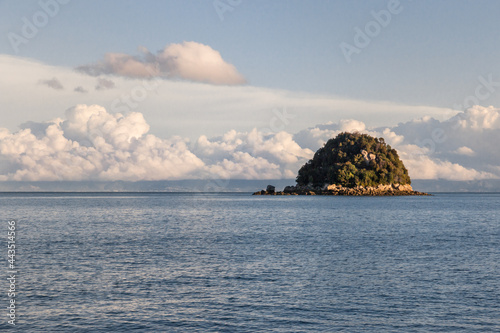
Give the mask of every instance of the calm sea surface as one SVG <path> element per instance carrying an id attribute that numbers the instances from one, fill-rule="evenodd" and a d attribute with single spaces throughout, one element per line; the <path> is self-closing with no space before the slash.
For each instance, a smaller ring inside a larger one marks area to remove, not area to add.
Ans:
<path id="1" fill-rule="evenodd" d="M 158 193 L 14 194 L 2 193 L 0 197 L 3 268 L 7 262 L 7 218 L 17 218 L 17 262 L 19 269 L 17 284 L 17 330 L 24 332 L 128 332 L 461 332 L 500 332 L 500 194 L 455 194 L 441 193 L 431 197 L 258 197 L 247 194 L 172 194 Z M 3 311 L 0 329 L 7 329 L 8 281 L 4 278 L 0 307 Z"/>

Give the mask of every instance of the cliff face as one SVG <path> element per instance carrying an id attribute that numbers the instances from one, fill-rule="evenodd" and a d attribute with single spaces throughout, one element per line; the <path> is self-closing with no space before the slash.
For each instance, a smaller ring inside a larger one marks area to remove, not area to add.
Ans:
<path id="1" fill-rule="evenodd" d="M 408 172 L 396 151 L 386 144 L 383 138 L 375 138 L 365 134 L 343 132 L 329 141 L 315 153 L 314 157 L 299 170 L 296 180 L 298 186 L 310 185 L 315 186 L 322 186 L 326 184 L 335 184 L 353 188 L 357 186 L 371 186 L 401 184 L 412 184 Z"/>

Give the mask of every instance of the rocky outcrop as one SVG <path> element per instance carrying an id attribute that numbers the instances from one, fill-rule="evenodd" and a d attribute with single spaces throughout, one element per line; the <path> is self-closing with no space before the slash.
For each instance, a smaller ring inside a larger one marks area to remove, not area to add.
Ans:
<path id="1" fill-rule="evenodd" d="M 268 185 L 266 189 L 266 192 L 271 193 L 271 194 L 275 192 L 275 186 L 271 185 Z"/>
<path id="2" fill-rule="evenodd" d="M 376 155 L 372 153 L 368 153 L 366 150 L 362 149 L 361 152 L 362 155 L 366 165 L 369 165 L 370 161 L 375 161 L 376 159 Z"/>
<path id="3" fill-rule="evenodd" d="M 275 191 L 275 187 L 270 185 L 264 190 L 253 193 L 255 195 L 331 195 L 366 196 L 397 196 L 420 195 L 430 195 L 426 193 L 415 191 L 412 189 L 411 185 L 394 184 L 390 185 L 381 185 L 370 187 L 357 186 L 353 188 L 345 187 L 335 184 L 325 184 L 321 187 L 314 187 L 310 185 L 304 186 L 286 186 L 283 191 Z"/>

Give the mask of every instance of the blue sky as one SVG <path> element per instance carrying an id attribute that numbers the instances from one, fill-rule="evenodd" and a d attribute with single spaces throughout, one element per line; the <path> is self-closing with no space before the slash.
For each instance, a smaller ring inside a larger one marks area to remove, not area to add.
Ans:
<path id="1" fill-rule="evenodd" d="M 386 9 L 389 1 L 243 1 L 232 10 L 224 13 L 224 21 L 220 20 L 212 1 L 73 1 L 61 6 L 60 11 L 28 45 L 21 45 L 19 54 L 12 51 L 4 31 L 20 31 L 23 17 L 29 17 L 40 9 L 38 1 L 4 1 L 1 5 L 3 34 L 0 46 L 0 52 L 36 59 L 52 65 L 77 66 L 95 61 L 108 52 L 136 53 L 137 47 L 141 45 L 153 51 L 161 49 L 167 44 L 185 41 L 194 41 L 208 45 L 221 53 L 225 60 L 235 65 L 252 85 L 300 91 L 319 92 L 360 99 L 385 100 L 411 104 L 420 104 L 450 107 L 460 102 L 476 87 L 478 75 L 499 74 L 500 44 L 498 40 L 500 3 L 496 1 L 400 1 L 401 13 L 392 16 L 391 21 L 348 65 L 339 47 L 340 42 L 353 43 L 354 27 L 362 28 L 373 19 L 371 12 Z M 500 104 L 500 98 L 494 95 L 489 104 Z"/>
<path id="2" fill-rule="evenodd" d="M 325 140 L 341 131 L 363 131 L 386 138 L 400 152 L 414 179 L 480 180 L 500 177 L 500 153 L 491 154 L 483 143 L 500 141 L 500 44 L 498 39 L 500 2 L 492 0 L 466 1 L 412 1 L 408 0 L 352 1 L 176 0 L 166 1 L 28 0 L 24 1 L 2 0 L 0 6 L 0 180 L 154 180 L 208 177 L 257 178 L 292 178 L 296 171 Z M 64 169 L 69 162 L 83 165 L 81 170 Z M 37 22 L 36 31 L 28 30 Z"/>

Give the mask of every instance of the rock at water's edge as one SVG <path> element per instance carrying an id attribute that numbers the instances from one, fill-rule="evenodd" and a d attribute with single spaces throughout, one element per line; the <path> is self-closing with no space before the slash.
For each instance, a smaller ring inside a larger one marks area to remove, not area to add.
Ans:
<path id="1" fill-rule="evenodd" d="M 368 187 L 358 186 L 353 188 L 343 187 L 341 185 L 331 184 L 326 184 L 321 187 L 313 187 L 312 185 L 304 186 L 286 186 L 284 190 L 276 192 L 274 186 L 268 185 L 266 190 L 264 190 L 253 193 L 253 195 L 331 195 L 364 196 L 398 196 L 421 195 L 430 195 L 426 193 L 415 191 L 412 188 L 410 184 L 405 184 L 379 185 L 375 187 Z"/>

